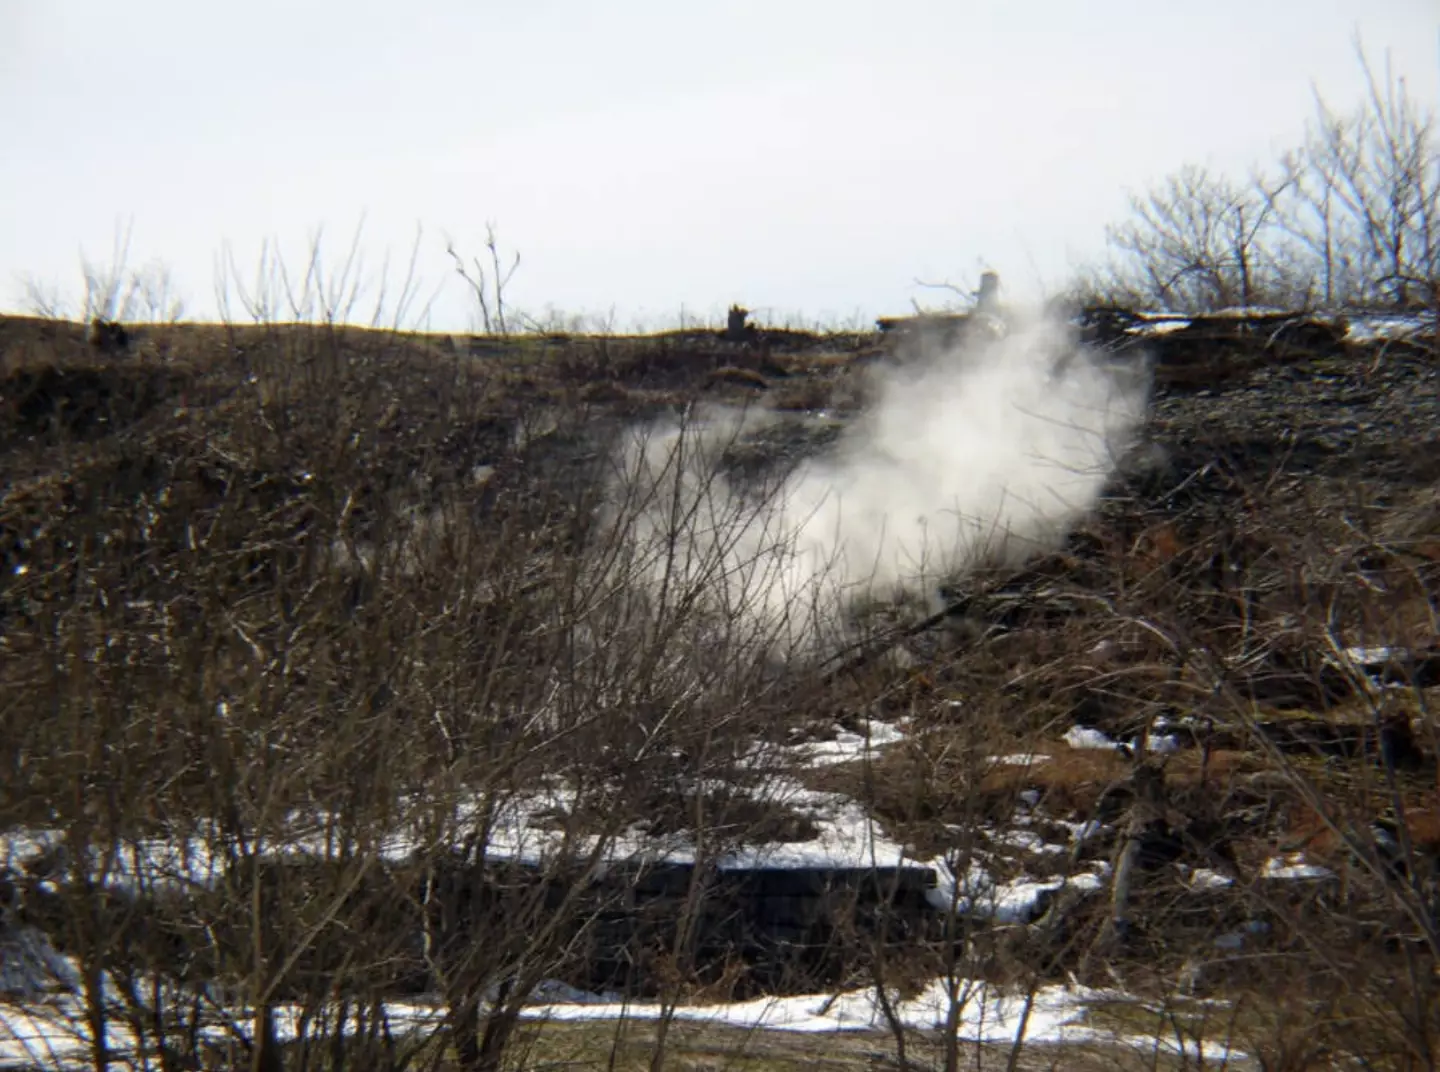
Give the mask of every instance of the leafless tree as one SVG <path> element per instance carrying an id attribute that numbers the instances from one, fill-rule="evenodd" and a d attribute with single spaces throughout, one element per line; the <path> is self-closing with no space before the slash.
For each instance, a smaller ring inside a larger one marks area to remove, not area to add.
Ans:
<path id="1" fill-rule="evenodd" d="M 1433 112 L 1420 106 L 1388 65 L 1378 72 L 1357 40 L 1356 53 L 1367 85 L 1364 100 L 1350 111 L 1338 111 L 1317 95 L 1317 116 L 1303 145 L 1283 155 L 1276 169 L 1241 183 L 1198 166 L 1185 166 L 1148 191 L 1131 198 L 1131 218 L 1107 230 L 1115 261 L 1087 284 L 1095 296 L 1138 305 L 1159 305 L 1183 312 L 1201 312 L 1234 305 L 1268 304 L 1289 307 L 1410 307 L 1437 302 L 1436 278 L 1440 278 L 1440 151 Z"/>
<path id="2" fill-rule="evenodd" d="M 1277 220 L 1277 200 L 1290 184 L 1288 175 L 1241 184 L 1197 166 L 1186 166 L 1146 193 L 1131 197 L 1132 219 L 1108 229 L 1109 242 L 1120 258 L 1115 270 L 1119 282 L 1144 304 L 1153 304 L 1183 312 L 1197 312 L 1274 300 L 1282 277 L 1270 242 Z"/>
<path id="3" fill-rule="evenodd" d="M 1406 306 L 1432 300 L 1430 285 L 1440 274 L 1440 145 L 1435 136 L 1435 114 L 1418 103 L 1388 65 L 1378 72 L 1358 40 L 1355 51 L 1366 80 L 1365 101 L 1348 111 L 1338 111 L 1317 95 L 1317 115 L 1304 145 L 1286 158 L 1295 180 L 1282 212 L 1282 228 L 1302 245 L 1320 280 L 1325 304 Z"/>

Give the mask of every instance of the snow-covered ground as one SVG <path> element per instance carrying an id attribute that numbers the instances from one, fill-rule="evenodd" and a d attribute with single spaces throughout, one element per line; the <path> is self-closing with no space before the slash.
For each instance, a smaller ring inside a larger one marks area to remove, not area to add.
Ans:
<path id="1" fill-rule="evenodd" d="M 1107 889 L 1112 871 L 1107 861 L 1076 862 L 1079 844 L 1103 832 L 1099 823 L 1052 819 L 1037 812 L 1039 794 L 1022 795 L 1012 821 L 973 832 L 955 829 L 955 845 L 968 845 L 967 854 L 918 859 L 876 822 L 862 802 L 842 794 L 815 791 L 801 781 L 805 769 L 870 760 L 905 739 L 905 725 L 870 720 L 853 729 L 836 727 L 832 739 L 758 747 L 745 765 L 753 789 L 724 782 L 696 789 L 742 794 L 805 818 L 818 834 L 809 840 L 736 845 L 718 861 L 722 869 L 915 867 L 936 876 L 927 898 L 934 911 L 960 913 L 1010 926 L 1030 926 L 1056 894 L 1097 895 Z M 75 968 L 36 932 L 0 927 L 0 992 L 13 995 L 9 1005 L 0 1002 L 0 1064 L 26 1061 L 55 1066 L 85 1061 L 85 1027 L 74 993 Z M 886 1026 L 872 991 L 857 990 L 836 994 L 776 997 L 738 1003 L 682 1005 L 674 1015 L 689 1021 L 798 1032 L 878 1030 Z M 116 851 L 100 873 L 106 883 L 139 891 L 179 890 L 216 882 L 224 863 L 220 840 L 209 831 L 197 830 L 169 839 L 149 838 Z M 576 805 L 573 794 L 562 786 L 536 786 L 501 801 L 486 854 L 489 858 L 541 863 L 563 848 L 563 816 Z M 1093 993 L 1072 987 L 1046 987 L 1037 994 L 1023 1032 L 1028 1043 L 1115 1041 L 1084 1022 Z M 660 1006 L 577 992 L 558 983 L 545 986 L 526 1016 L 564 1021 L 659 1017 Z M 965 983 L 969 996 L 959 1018 L 959 1035 L 973 1041 L 1012 1042 L 1020 1035 L 1020 999 L 980 983 Z M 692 862 L 695 852 L 686 834 L 656 837 L 641 826 L 612 839 L 603 860 Z M 24 829 L 0 833 L 0 872 L 21 870 L 63 852 L 63 836 L 56 830 Z M 894 1005 L 902 1023 L 919 1031 L 944 1025 L 951 999 L 941 980 Z M 293 835 L 266 847 L 270 855 L 330 854 L 323 820 L 312 817 L 307 824 L 297 818 Z M 1267 861 L 1255 877 L 1268 881 L 1312 881 L 1329 877 L 1331 872 L 1294 853 Z M 399 861 L 436 847 L 419 818 L 381 843 L 384 858 Z M 424 1004 L 397 1002 L 387 1007 L 397 1030 L 427 1030 L 439 1024 L 439 1012 Z M 1072 748 L 1115 750 L 1123 746 L 1099 731 L 1074 726 L 1060 739 Z M 1042 769 L 1056 757 L 1034 750 L 988 756 L 989 766 Z M 1198 893 L 1234 886 L 1235 877 L 1202 868 L 1187 872 L 1185 885 Z M 1214 937 L 1221 951 L 1243 948 L 1262 934 L 1259 925 Z M 1162 752 L 1182 746 L 1162 718 L 1151 726 L 1150 748 Z M 460 806 L 443 827 L 460 831 L 479 815 L 480 800 Z M 247 1028 L 243 1015 L 206 1028 L 217 1042 Z M 1357 662 L 1373 660 L 1375 651 L 1346 653 Z M 1153 1037 L 1119 1040 L 1154 1047 Z M 129 1042 L 120 1031 L 111 1043 L 123 1049 Z M 1225 1054 L 1222 1048 L 1206 1051 L 1206 1060 Z M 296 1025 L 282 1017 L 282 1029 L 294 1031 Z M 590 848 L 583 840 L 565 851 Z"/>
<path id="2" fill-rule="evenodd" d="M 969 980 L 956 980 L 953 988 L 938 978 L 913 998 L 895 1000 L 892 1006 L 900 1022 L 911 1029 L 926 1030 L 944 1027 L 952 1004 L 961 1005 L 957 1036 L 968 1041 L 1012 1042 L 1021 1037 L 1031 1043 L 1093 1040 L 1094 1032 L 1076 1024 L 1085 1016 L 1087 1003 L 1097 992 L 1060 986 L 1042 988 L 1036 993 L 1022 1032 L 1024 997 Z M 873 988 L 839 993 L 756 999 L 739 1003 L 680 1006 L 675 1013 L 678 1019 L 731 1026 L 813 1033 L 885 1030 L 888 1025 Z M 659 1005 L 643 1003 L 588 1003 L 545 1003 L 529 1009 L 531 1017 L 554 1020 L 656 1019 L 663 1013 Z"/>
<path id="3" fill-rule="evenodd" d="M 912 997 L 888 996 L 895 1018 L 907 1029 L 926 1032 L 945 1028 L 953 1016 L 957 1038 L 968 1042 L 1039 1045 L 1095 1043 L 1143 1048 L 1177 1046 L 1161 1037 L 1100 1030 L 1084 1022 L 1094 1002 L 1134 1004 L 1125 995 L 1071 986 L 1041 986 L 1031 997 L 979 981 L 936 979 Z M 875 991 L 867 988 L 824 994 L 760 998 L 741 1002 L 681 1005 L 670 1011 L 677 1020 L 738 1028 L 821 1034 L 861 1031 L 884 1032 L 891 1028 Z M 42 1002 L 0 1003 L 0 1063 L 63 1069 L 85 1067 L 89 1058 L 89 1035 L 82 1007 L 73 999 L 52 999 Z M 522 1015 L 531 1021 L 569 1022 L 661 1019 L 667 1011 L 657 1002 L 621 1001 L 616 996 L 589 994 L 558 983 L 544 983 Z M 397 1037 L 437 1030 L 443 1022 L 442 1010 L 431 1004 L 393 1001 L 384 1006 L 391 1033 Z M 248 1041 L 249 1009 L 238 1008 L 216 1015 L 199 1033 L 205 1042 L 217 1046 Z M 282 1006 L 276 1010 L 276 1029 L 282 1042 L 299 1037 L 300 1011 Z M 120 1057 L 135 1050 L 135 1040 L 121 1023 L 111 1024 L 106 1042 Z M 1186 1044 L 1191 1055 L 1202 1052 L 1207 1060 L 1241 1060 L 1245 1056 L 1216 1041 L 1199 1048 Z"/>
<path id="4" fill-rule="evenodd" d="M 958 891 L 945 859 L 915 859 L 878 824 L 861 801 L 842 794 L 814 791 L 792 773 L 845 762 L 866 761 L 905 738 L 901 726 L 876 720 L 862 723 L 857 731 L 835 727 L 834 738 L 782 746 L 757 744 L 745 767 L 765 772 L 750 789 L 723 782 L 709 789 L 748 795 L 757 802 L 803 817 L 817 833 L 804 841 L 737 843 L 717 861 L 721 870 L 899 867 L 930 868 L 936 873 L 935 903 L 1002 918 L 1024 918 L 1038 891 L 1055 890 L 1059 880 L 1022 878 L 1012 886 L 973 872 Z M 96 879 L 112 887 L 154 893 L 208 886 L 218 882 L 225 864 L 222 838 L 213 831 L 197 829 L 167 838 L 146 838 L 117 847 L 113 854 L 97 853 L 91 867 Z M 596 847 L 595 838 L 566 839 L 563 816 L 575 807 L 574 794 L 564 786 L 534 786 L 490 803 L 486 859 L 542 865 L 558 853 L 587 854 Z M 694 846 L 686 833 L 657 836 L 640 825 L 610 836 L 601 855 L 602 865 L 653 862 L 680 864 L 694 862 Z M 1021 808 L 1010 829 L 981 831 L 992 848 L 1042 858 L 1064 852 L 1099 829 L 1096 823 L 1071 823 L 1068 843 L 1049 842 L 1027 827 L 1039 794 L 1021 794 Z M 45 857 L 64 854 L 62 831 L 23 827 L 0 833 L 0 873 L 27 870 Z M 259 851 L 269 857 L 333 855 L 324 816 L 295 819 L 289 836 L 272 840 Z M 414 822 L 402 821 L 378 846 L 383 859 L 402 863 L 434 847 L 435 832 L 421 834 L 431 816 L 417 803 Z M 1073 749 L 1117 750 L 1124 746 L 1096 729 L 1072 725 L 1061 739 Z M 461 802 L 443 825 L 456 845 L 459 832 L 475 826 L 485 801 L 477 798 Z M 1168 721 L 1158 718 L 1151 728 L 1149 746 L 1153 752 L 1175 751 L 1182 745 Z M 1040 751 L 989 756 L 991 766 L 1041 767 L 1053 758 Z M 1263 877 L 1320 877 L 1300 862 L 1271 863 Z M 1093 873 L 1070 876 L 1069 883 L 1083 887 L 1100 879 Z M 57 880 L 66 872 L 56 867 Z"/>
<path id="5" fill-rule="evenodd" d="M 851 731 L 839 726 L 835 727 L 836 733 L 833 739 L 802 742 L 798 744 L 764 750 L 764 754 L 782 757 L 802 767 L 815 767 L 874 759 L 887 747 L 904 739 L 904 734 L 898 725 L 877 720 L 862 720 L 860 731 Z"/>

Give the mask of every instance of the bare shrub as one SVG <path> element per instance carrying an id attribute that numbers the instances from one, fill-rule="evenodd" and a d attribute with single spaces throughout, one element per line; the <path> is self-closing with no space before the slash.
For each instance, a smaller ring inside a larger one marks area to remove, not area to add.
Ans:
<path id="1" fill-rule="evenodd" d="M 25 697 L 3 712 L 4 824 L 50 832 L 18 884 L 21 916 L 79 964 L 76 1035 L 93 1067 L 140 1060 L 175 1067 L 238 1059 L 263 1070 L 360 1059 L 402 1066 L 446 1044 L 466 1068 L 499 1068 L 525 1006 L 546 979 L 599 986 L 597 964 L 612 964 L 614 985 L 636 986 L 667 957 L 681 994 L 709 970 L 691 953 L 711 862 L 775 820 L 747 794 L 703 787 L 757 782 L 746 751 L 773 711 L 775 680 L 760 664 L 769 639 L 743 620 L 701 620 L 699 596 L 714 572 L 702 560 L 648 571 L 664 596 L 635 583 L 631 533 L 596 527 L 602 489 L 591 450 L 565 436 L 587 420 L 551 399 L 534 413 L 503 406 L 504 372 L 415 348 L 399 333 L 359 334 L 335 322 L 360 294 L 353 279 L 313 271 L 294 286 L 278 267 L 238 294 L 255 327 L 227 326 L 223 356 L 201 373 L 211 405 L 151 416 L 88 448 L 54 427 L 34 445 L 50 463 L 50 488 L 78 506 L 41 520 L 47 487 L 7 492 L 3 521 L 24 549 L 6 583 L 5 688 Z M 652 830 L 688 844 L 697 881 L 672 924 L 652 933 L 604 926 L 631 897 L 627 871 L 648 866 L 637 846 Z M 438 994 L 440 1019 L 407 1020 L 397 994 Z M 322 322 L 283 327 L 264 320 L 279 301 Z"/>
<path id="2" fill-rule="evenodd" d="M 117 230 L 108 262 L 95 260 L 82 253 L 80 266 L 82 285 L 81 305 L 74 312 L 83 323 L 100 322 L 118 327 L 121 322 L 176 323 L 184 316 L 185 305 L 168 266 L 158 260 L 134 267 L 130 262 L 133 227 L 129 223 L 121 230 Z M 24 281 L 24 290 L 31 309 L 38 316 L 60 319 L 72 311 L 57 289 L 33 277 Z"/>

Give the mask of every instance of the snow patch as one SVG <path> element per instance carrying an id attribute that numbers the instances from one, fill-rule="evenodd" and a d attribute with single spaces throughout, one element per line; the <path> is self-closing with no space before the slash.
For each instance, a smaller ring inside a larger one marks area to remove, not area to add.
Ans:
<path id="1" fill-rule="evenodd" d="M 1105 832 L 1107 827 L 1098 820 L 1088 820 L 1076 822 L 1056 819 L 1056 824 L 1065 828 L 1069 831 L 1071 845 L 1082 843 Z"/>
<path id="2" fill-rule="evenodd" d="M 1389 662 L 1395 655 L 1394 650 L 1387 646 L 1356 646 L 1344 649 L 1345 658 L 1351 662 L 1363 666 L 1372 666 Z"/>
<path id="3" fill-rule="evenodd" d="M 1071 748 L 1086 750 L 1116 750 L 1120 747 L 1118 743 L 1100 731 L 1092 728 L 1074 725 L 1066 732 L 1063 739 Z"/>
<path id="4" fill-rule="evenodd" d="M 1065 877 L 1046 880 L 1020 879 L 998 884 L 984 868 L 972 863 L 963 877 L 957 876 L 944 860 L 936 860 L 931 863 L 937 874 L 937 886 L 927 893 L 927 901 L 938 910 L 1003 923 L 1028 923 L 1038 915 L 1041 899 L 1066 887 L 1088 894 L 1104 889 L 1105 877 L 1098 872 L 1084 872 Z"/>
<path id="5" fill-rule="evenodd" d="M 1180 751 L 1182 743 L 1179 737 L 1169 734 L 1156 734 L 1152 733 L 1149 738 L 1148 749 L 1152 754 L 1170 754 Z"/>
<path id="6" fill-rule="evenodd" d="M 1179 317 L 1156 317 L 1147 319 L 1128 328 L 1125 333 L 1136 336 L 1157 336 L 1170 334 L 1188 328 L 1192 322 L 1189 318 Z"/>
<path id="7" fill-rule="evenodd" d="M 1105 1041 L 1131 1042 L 1082 1024 L 1091 1003 L 1116 996 L 1076 986 L 1039 987 L 1028 1004 L 1025 995 L 979 980 L 937 978 L 911 999 L 889 994 L 890 1005 L 902 1025 L 915 1031 L 946 1027 L 952 1008 L 958 1009 L 957 1036 L 965 1042 L 1000 1044 L 1048 1044 Z M 741 1028 L 816 1034 L 887 1030 L 888 1023 L 874 989 L 857 989 L 838 993 L 760 998 L 732 1003 L 681 1005 L 668 1012 L 679 1021 Z M 69 999 L 47 1005 L 0 1008 L 0 1063 L 84 1068 L 88 1057 L 88 1032 L 79 1002 Z M 540 1000 L 526 1006 L 520 1015 L 527 1020 L 571 1023 L 660 1019 L 668 1013 L 661 1003 L 616 1001 L 611 995 L 589 994 L 558 983 L 542 983 L 536 994 Z M 443 1011 L 437 1006 L 411 1002 L 390 1002 L 384 1007 L 391 1029 L 398 1035 L 437 1029 L 443 1022 Z M 282 1006 L 276 1009 L 276 1034 L 282 1042 L 293 1041 L 299 1034 L 298 1010 Z M 121 1022 L 112 1024 L 108 1040 L 117 1059 L 135 1052 L 134 1040 Z M 209 1042 L 222 1044 L 232 1036 L 224 1027 L 202 1027 L 201 1034 Z M 231 1009 L 232 1023 L 248 1023 L 247 1009 Z"/>
<path id="8" fill-rule="evenodd" d="M 1269 858 L 1261 868 L 1261 878 L 1276 880 L 1311 880 L 1333 878 L 1335 873 L 1325 867 L 1306 863 L 1303 852 L 1294 852 L 1282 857 Z"/>
<path id="9" fill-rule="evenodd" d="M 1358 344 L 1409 339 L 1434 330 L 1434 323 L 1427 317 L 1401 315 L 1373 315 L 1349 319 L 1344 337 L 1345 342 Z"/>
<path id="10" fill-rule="evenodd" d="M 817 792 L 789 780 L 774 780 L 764 800 L 806 813 L 819 830 L 818 836 L 808 841 L 784 843 L 767 843 L 740 848 L 721 858 L 717 865 L 721 870 L 827 868 L 843 869 L 874 867 L 925 866 L 906 857 L 903 848 L 880 832 L 876 823 L 859 802 L 843 795 Z"/>
<path id="11" fill-rule="evenodd" d="M 905 735 L 896 725 L 877 720 L 865 720 L 859 732 L 840 729 L 833 740 L 811 741 L 785 747 L 782 751 L 803 766 L 818 767 L 850 762 L 870 760 L 876 757 L 880 749 L 903 740 Z"/>
<path id="12" fill-rule="evenodd" d="M 1220 872 L 1210 869 L 1200 868 L 1194 870 L 1190 875 L 1187 883 L 1190 889 L 1198 891 L 1216 890 L 1230 887 L 1234 885 L 1234 879 Z"/>
<path id="13" fill-rule="evenodd" d="M 1010 766 L 1029 767 L 1052 760 L 1049 755 L 1037 753 L 1015 753 L 1002 755 L 992 755 L 986 758 L 987 764 L 993 766 Z"/>
<path id="14" fill-rule="evenodd" d="M 1037 855 L 1051 855 L 1067 852 L 1066 846 L 1047 841 L 1032 831 L 1024 830 L 1006 830 L 991 833 L 990 838 L 992 844 L 1006 848 L 1027 852 Z"/>
<path id="15" fill-rule="evenodd" d="M 894 1011 L 905 1026 L 920 1030 L 945 1026 L 951 1005 L 961 1005 L 957 1036 L 968 1042 L 1011 1043 L 1022 1037 L 1030 1043 L 1086 1041 L 1095 1037 L 1092 1031 L 1079 1024 L 1094 993 L 1080 988 L 1046 987 L 1038 990 L 1026 1020 L 1024 997 L 980 981 L 956 980 L 954 990 L 943 980 L 936 980 L 917 996 L 903 1000 L 892 998 Z M 830 994 L 766 998 L 728 1004 L 679 1006 L 673 1013 L 680 1020 L 738 1027 L 812 1033 L 883 1030 L 888 1025 L 873 989 Z M 529 1018 L 567 1021 L 631 1019 L 658 1019 L 664 1014 L 661 1005 L 646 1003 L 582 1004 L 554 1003 L 529 1007 L 525 1014 Z"/>
<path id="16" fill-rule="evenodd" d="M 1292 315 L 1292 311 L 1270 306 L 1234 306 L 1220 309 L 1204 314 L 1206 319 L 1247 319 L 1258 318 L 1283 317 Z"/>

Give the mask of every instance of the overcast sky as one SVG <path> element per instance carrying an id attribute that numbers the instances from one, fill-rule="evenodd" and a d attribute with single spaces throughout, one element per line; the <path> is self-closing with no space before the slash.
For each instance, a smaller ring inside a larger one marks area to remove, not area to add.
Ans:
<path id="1" fill-rule="evenodd" d="M 668 324 L 740 301 L 776 320 L 832 321 L 907 310 L 918 278 L 974 283 L 982 266 L 997 268 L 1015 298 L 1062 286 L 1073 266 L 1103 253 L 1103 225 L 1124 213 L 1126 194 L 1189 161 L 1241 173 L 1299 139 L 1316 90 L 1346 106 L 1362 92 L 1352 41 L 1357 30 L 1376 61 L 1389 58 L 1419 98 L 1440 104 L 1440 3 L 1435 0 L 754 0 L 509 0 L 245 0 L 0 0 L 0 307 L 23 312 L 27 278 L 76 298 L 81 253 L 105 261 L 119 228 L 134 226 L 130 262 L 164 261 L 195 316 L 214 316 L 214 262 L 224 247 L 252 274 L 266 238 L 299 270 L 311 235 L 323 227 L 325 263 L 337 269 L 362 217 L 367 276 L 376 279 L 385 251 L 402 263 L 421 227 L 420 272 L 429 289 L 442 288 L 429 326 L 460 331 L 470 319 L 462 290 L 447 283 L 446 237 L 470 254 L 482 252 L 486 220 L 524 258 L 509 295 L 523 309 L 616 314 L 617 327 Z"/>

